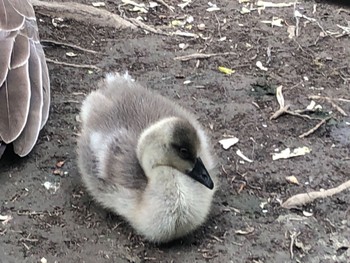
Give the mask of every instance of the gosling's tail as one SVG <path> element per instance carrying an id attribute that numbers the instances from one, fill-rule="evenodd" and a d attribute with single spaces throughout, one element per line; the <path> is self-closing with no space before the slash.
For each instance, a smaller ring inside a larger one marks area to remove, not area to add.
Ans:
<path id="1" fill-rule="evenodd" d="M 118 85 L 114 85 L 118 83 L 127 81 L 128 82 L 133 82 L 135 81 L 129 74 L 127 70 L 125 73 L 121 75 L 120 73 L 116 72 L 107 73 L 105 78 L 105 82 L 107 85 L 108 86 L 116 86 Z"/>

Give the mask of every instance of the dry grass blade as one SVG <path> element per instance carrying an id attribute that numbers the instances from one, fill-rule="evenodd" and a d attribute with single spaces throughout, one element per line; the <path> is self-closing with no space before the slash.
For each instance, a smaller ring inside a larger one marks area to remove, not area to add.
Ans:
<path id="1" fill-rule="evenodd" d="M 315 199 L 329 197 L 339 193 L 349 188 L 350 188 L 350 180 L 345 182 L 337 187 L 322 191 L 316 191 L 308 193 L 304 193 L 295 195 L 286 200 L 282 205 L 283 208 L 288 208 L 286 209 L 294 208 L 301 205 L 305 205 L 306 204 L 314 201 Z"/>

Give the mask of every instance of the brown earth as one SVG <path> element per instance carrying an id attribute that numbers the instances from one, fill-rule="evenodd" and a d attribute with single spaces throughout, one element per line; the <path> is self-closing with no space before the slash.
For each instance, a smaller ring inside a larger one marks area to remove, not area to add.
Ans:
<path id="1" fill-rule="evenodd" d="M 306 138 L 300 139 L 299 135 L 314 127 L 320 121 L 285 115 L 271 121 L 270 117 L 279 107 L 274 93 L 277 86 L 283 85 L 283 95 L 292 110 L 303 109 L 310 103 L 307 96 L 314 95 L 350 99 L 350 42 L 349 35 L 338 36 L 343 32 L 337 25 L 349 27 L 350 9 L 336 4 L 318 3 L 314 11 L 315 1 L 301 1 L 296 8 L 304 15 L 316 19 L 318 23 L 300 17 L 298 38 L 288 38 L 287 25 L 295 25 L 292 7 L 265 9 L 260 14 L 256 11 L 243 15 L 239 11 L 243 5 L 236 1 L 216 1 L 220 11 L 208 12 L 208 1 L 196 0 L 182 11 L 177 5 L 180 1 L 164 1 L 176 7 L 174 14 L 161 5 L 144 14 L 127 11 L 131 6 L 118 6 L 120 1 L 105 1 L 107 10 L 119 14 L 122 9 L 126 17 L 147 17 L 146 24 L 168 31 L 177 31 L 168 27 L 171 21 L 193 16 L 192 29 L 180 28 L 204 36 L 199 38 L 160 35 L 138 30 L 121 30 L 99 27 L 89 22 L 79 23 L 73 20 L 54 20 L 42 10 L 37 10 L 41 39 L 68 43 L 99 52 L 95 54 L 58 45 L 45 44 L 46 57 L 62 62 L 95 65 L 103 70 L 77 68 L 49 63 L 52 91 L 52 102 L 50 119 L 42 132 L 36 147 L 28 157 L 21 159 L 15 158 L 8 150 L 0 163 L 0 214 L 13 216 L 7 224 L 0 223 L 0 262 L 38 262 L 44 257 L 49 262 L 310 262 L 350 262 L 350 190 L 291 210 L 281 208 L 280 202 L 295 194 L 334 187 L 350 179 L 350 118 L 342 115 L 329 101 L 316 100 L 322 107 L 322 112 L 311 116 L 326 117 L 331 113 L 333 118 Z M 158 246 L 144 241 L 121 218 L 105 211 L 93 202 L 82 187 L 76 163 L 75 145 L 79 130 L 78 114 L 81 102 L 107 71 L 129 71 L 133 77 L 195 112 L 211 134 L 220 169 L 220 187 L 216 195 L 211 215 L 206 224 L 190 236 L 167 245 Z M 313 150 L 304 156 L 272 161 L 271 154 L 277 150 L 306 146 Z M 173 58 L 197 52 L 208 53 L 234 52 L 228 55 L 220 55 L 206 59 L 181 62 Z M 237 136 L 241 141 L 226 152 L 218 142 L 225 134 Z M 282 27 L 260 23 L 273 17 L 283 18 Z M 334 102 L 350 115 L 350 102 Z M 234 74 L 226 75 L 218 71 L 219 66 L 235 69 Z M 237 148 L 254 162 L 248 163 L 236 155 Z M 44 182 L 57 183 L 57 191 L 45 189 Z M 295 176 L 301 185 L 294 185 L 286 181 L 286 176 Z M 256 65 L 257 60 L 267 67 L 267 71 L 260 70 Z M 291 248 L 291 238 L 295 233 L 299 234 Z M 188 48 L 181 51 L 180 43 L 188 44 Z M 203 31 L 196 27 L 201 23 L 206 24 Z M 76 57 L 67 56 L 67 52 L 75 52 Z M 86 5 L 95 1 L 79 0 Z"/>

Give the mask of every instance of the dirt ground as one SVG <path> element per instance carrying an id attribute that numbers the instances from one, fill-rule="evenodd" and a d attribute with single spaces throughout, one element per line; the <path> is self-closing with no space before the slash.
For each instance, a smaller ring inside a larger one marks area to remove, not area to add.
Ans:
<path id="1" fill-rule="evenodd" d="M 251 262 L 259 263 L 284 262 L 350 262 L 350 191 L 346 190 L 339 194 L 288 210 L 281 207 L 281 202 L 296 194 L 335 187 L 350 179 L 350 118 L 340 112 L 350 114 L 350 102 L 315 100 L 323 109 L 308 116 L 324 118 L 331 115 L 332 119 L 304 139 L 298 136 L 314 127 L 319 121 L 286 114 L 270 121 L 271 115 L 279 108 L 274 89 L 282 84 L 284 97 L 292 111 L 305 108 L 311 103 L 307 96 L 314 95 L 350 99 L 350 34 L 338 26 L 349 27 L 350 7 L 304 0 L 295 6 L 303 17 L 299 17 L 299 35 L 292 37 L 287 29 L 296 24 L 293 7 L 276 7 L 244 14 L 240 12 L 245 4 L 235 0 L 215 2 L 220 9 L 209 13 L 207 0 L 195 0 L 183 10 L 177 6 L 182 1 L 164 0 L 175 8 L 175 13 L 160 4 L 148 10 L 147 14 L 129 11 L 133 6 L 119 6 L 121 2 L 108 0 L 104 8 L 112 12 L 135 18 L 139 16 L 147 18 L 146 24 L 166 32 L 185 31 L 202 35 L 198 38 L 147 33 L 143 30 L 119 29 L 98 26 L 86 19 L 86 24 L 70 19 L 60 20 L 37 9 L 42 40 L 57 41 L 76 45 L 99 53 L 95 54 L 45 42 L 45 51 L 49 59 L 79 65 L 85 64 L 97 66 L 103 70 L 74 67 L 49 63 L 52 93 L 51 115 L 36 146 L 30 155 L 22 159 L 16 158 L 8 151 L 0 162 L 0 214 L 13 217 L 6 224 L 0 222 L 0 262 L 39 262 L 44 257 L 50 262 Z M 75 145 L 79 130 L 79 109 L 82 101 L 106 72 L 126 70 L 137 80 L 195 112 L 212 137 L 213 146 L 219 162 L 220 187 L 216 194 L 211 215 L 206 224 L 190 236 L 170 244 L 158 246 L 144 241 L 119 217 L 103 210 L 93 202 L 82 186 L 76 163 Z M 309 147 L 311 152 L 296 158 L 272 160 L 272 153 L 303 146 Z M 173 59 L 178 56 L 188 55 L 198 52 L 209 54 L 230 52 L 205 59 L 184 61 Z M 218 142 L 226 135 L 237 136 L 240 141 L 228 150 L 224 150 Z M 283 19 L 282 26 L 272 26 L 261 21 L 271 21 L 273 17 Z M 168 26 L 175 20 L 183 21 L 187 19 L 188 23 L 184 27 Z M 217 70 L 220 66 L 236 70 L 233 74 L 227 75 Z M 296 176 L 299 186 L 286 181 L 286 176 Z M 235 153 L 238 149 L 253 162 L 245 161 Z M 58 187 L 49 191 L 43 186 L 46 181 Z M 259 60 L 267 71 L 255 66 Z M 97 1 L 81 0 L 76 2 L 88 4 Z"/>

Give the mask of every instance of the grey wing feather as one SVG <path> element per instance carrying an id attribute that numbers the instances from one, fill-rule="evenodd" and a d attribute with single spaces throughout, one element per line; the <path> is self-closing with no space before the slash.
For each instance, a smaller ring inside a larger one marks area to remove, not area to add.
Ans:
<path id="1" fill-rule="evenodd" d="M 14 44 L 14 37 L 7 37 L 11 34 L 3 32 L 0 31 L 0 87 L 2 86 L 7 76 L 10 65 L 11 56 Z"/>
<path id="2" fill-rule="evenodd" d="M 27 0 L 8 0 L 14 9 L 20 14 L 28 19 L 32 19 L 35 20 L 35 13 L 32 4 Z"/>
<path id="3" fill-rule="evenodd" d="M 18 30 L 23 26 L 25 19 L 26 18 L 19 13 L 18 13 L 16 9 L 12 6 L 9 0 L 0 0 L 0 30 L 9 31 Z"/>
<path id="4" fill-rule="evenodd" d="M 50 82 L 48 69 L 44 52 L 41 45 L 36 43 L 36 47 L 38 55 L 40 60 L 42 71 L 42 79 L 43 99 L 42 116 L 40 129 L 42 129 L 46 123 L 48 119 L 49 114 L 50 98 Z"/>
<path id="5" fill-rule="evenodd" d="M 26 36 L 19 34 L 18 34 L 15 39 L 15 40 L 12 52 L 12 57 L 10 65 L 11 70 L 12 69 L 17 68 L 24 65 L 28 60 L 30 55 L 30 49 L 29 40 Z"/>
<path id="6" fill-rule="evenodd" d="M 13 142 L 15 152 L 21 156 L 28 154 L 35 144 L 40 130 L 45 124 L 48 118 L 50 101 L 50 84 L 49 75 L 44 52 L 40 43 L 37 24 L 33 7 L 29 0 L 0 0 L 0 142 L 10 143 Z"/>
<path id="7" fill-rule="evenodd" d="M 25 156 L 31 151 L 35 144 L 37 140 L 41 126 L 42 111 L 43 101 L 42 78 L 42 72 L 40 59 L 35 49 L 34 45 L 30 45 L 29 71 L 31 92 L 29 113 L 27 120 L 26 125 L 20 135 L 13 143 L 14 148 L 14 152 L 20 156 Z"/>
<path id="8" fill-rule="evenodd" d="M 30 88 L 30 82 L 28 74 L 28 63 L 27 63 L 21 67 L 15 69 L 9 70 L 6 80 L 0 88 L 0 136 L 5 143 L 10 143 L 18 137 L 22 131 L 26 123 L 29 110 L 30 97 L 31 93 Z"/>

